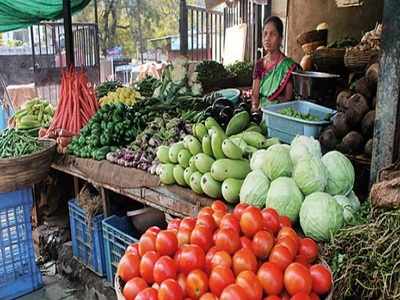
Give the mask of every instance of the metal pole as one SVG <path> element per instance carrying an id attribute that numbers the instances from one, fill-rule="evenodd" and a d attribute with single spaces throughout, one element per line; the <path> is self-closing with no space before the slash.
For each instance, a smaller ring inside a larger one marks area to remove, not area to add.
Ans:
<path id="1" fill-rule="evenodd" d="M 94 12 L 95 22 L 97 26 L 98 24 L 98 9 L 97 0 L 94 0 Z"/>
<path id="2" fill-rule="evenodd" d="M 188 12 L 187 7 L 186 0 L 180 0 L 180 18 L 179 22 L 180 42 L 180 53 L 183 55 L 187 55 L 188 51 Z"/>
<path id="3" fill-rule="evenodd" d="M 67 67 L 73 66 L 75 65 L 74 54 L 73 29 L 72 31 L 72 27 L 71 8 L 71 1 L 69 0 L 63 0 L 63 4 L 64 26 L 65 45 L 66 53 L 66 61 Z"/>

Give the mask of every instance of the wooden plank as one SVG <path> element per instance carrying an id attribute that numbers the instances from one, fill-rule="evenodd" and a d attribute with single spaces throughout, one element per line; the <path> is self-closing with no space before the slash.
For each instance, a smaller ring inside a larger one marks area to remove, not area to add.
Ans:
<path id="1" fill-rule="evenodd" d="M 105 188 L 104 187 L 100 187 L 100 193 L 102 201 L 103 208 L 103 212 L 106 218 L 107 217 L 111 216 L 111 206 L 109 196 Z"/>

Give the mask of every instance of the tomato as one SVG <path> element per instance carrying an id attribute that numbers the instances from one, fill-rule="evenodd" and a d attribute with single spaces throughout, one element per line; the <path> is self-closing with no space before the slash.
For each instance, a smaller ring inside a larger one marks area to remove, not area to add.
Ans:
<path id="1" fill-rule="evenodd" d="M 282 300 L 290 300 L 290 296 L 285 290 L 281 295 Z"/>
<path id="2" fill-rule="evenodd" d="M 248 207 L 249 207 L 249 205 L 244 203 L 240 203 L 236 205 L 233 211 L 233 215 L 240 221 L 241 216 L 244 210 Z"/>
<path id="3" fill-rule="evenodd" d="M 233 269 L 236 276 L 243 271 L 249 270 L 248 271 L 256 272 L 257 270 L 258 265 L 256 256 L 254 254 L 251 250 L 244 248 L 242 248 L 234 254 L 233 259 Z"/>
<path id="4" fill-rule="evenodd" d="M 303 265 L 308 268 L 310 267 L 310 265 L 308 259 L 305 255 L 300 254 L 296 256 L 294 261 Z"/>
<path id="5" fill-rule="evenodd" d="M 207 294 L 203 294 L 200 298 L 199 300 L 218 300 L 218 299 L 214 294 L 210 293 L 205 293 Z"/>
<path id="6" fill-rule="evenodd" d="M 147 288 L 143 290 L 133 299 L 138 300 L 158 300 L 158 293 L 156 289 L 152 288 Z"/>
<path id="7" fill-rule="evenodd" d="M 163 282 L 165 280 L 170 278 L 175 279 L 176 277 L 177 269 L 176 264 L 174 260 L 168 256 L 163 256 L 158 259 L 154 265 L 153 274 L 154 281 L 159 284 Z"/>
<path id="8" fill-rule="evenodd" d="M 267 259 L 271 250 L 274 245 L 274 238 L 272 234 L 270 232 L 266 231 L 258 231 L 253 238 L 252 243 L 252 249 L 254 253 L 259 259 L 263 260 Z"/>
<path id="9" fill-rule="evenodd" d="M 153 273 L 153 269 L 156 262 L 159 258 L 159 254 L 154 251 L 148 251 L 142 258 L 140 262 L 140 275 L 148 284 L 152 284 L 154 282 Z"/>
<path id="10" fill-rule="evenodd" d="M 248 299 L 261 300 L 262 298 L 263 293 L 263 289 L 257 277 L 254 272 L 248 271 L 243 271 L 238 275 L 236 279 L 236 283 L 244 289 L 248 297 Z"/>
<path id="11" fill-rule="evenodd" d="M 205 252 L 197 245 L 184 245 L 181 249 L 180 255 L 178 259 L 178 267 L 179 271 L 185 274 L 187 274 L 193 270 L 198 269 L 203 269 L 205 266 Z"/>
<path id="12" fill-rule="evenodd" d="M 183 245 L 188 244 L 190 243 L 190 239 L 192 231 L 190 229 L 186 228 L 180 228 L 178 231 L 176 236 L 178 241 L 178 247 L 182 247 Z"/>
<path id="13" fill-rule="evenodd" d="M 224 289 L 220 297 L 220 300 L 252 300 L 248 298 L 246 293 L 243 288 L 236 284 L 232 284 L 230 285 Z"/>
<path id="14" fill-rule="evenodd" d="M 181 273 L 179 273 L 177 277 L 177 281 L 182 290 L 184 298 L 185 296 L 186 298 L 186 278 L 185 274 Z"/>
<path id="15" fill-rule="evenodd" d="M 211 207 L 215 213 L 217 211 L 226 212 L 227 210 L 227 206 L 224 202 L 220 200 L 217 200 L 212 203 Z"/>
<path id="16" fill-rule="evenodd" d="M 210 273 L 212 268 L 211 263 L 212 263 L 212 259 L 216 252 L 220 251 L 219 250 L 216 246 L 213 246 L 213 247 L 209 249 L 206 255 L 205 262 L 205 264 L 206 268 L 205 268 L 208 273 Z"/>
<path id="17" fill-rule="evenodd" d="M 241 246 L 239 233 L 232 229 L 227 228 L 225 229 L 220 229 L 217 233 L 215 243 L 216 247 L 220 250 L 222 250 L 226 251 L 230 254 L 232 254 L 236 252 L 240 247 Z"/>
<path id="18" fill-rule="evenodd" d="M 309 263 L 313 263 L 318 256 L 319 250 L 319 248 L 316 242 L 313 240 L 309 238 L 304 238 L 300 240 L 299 254 L 302 255 L 303 255 L 307 258 Z"/>
<path id="19" fill-rule="evenodd" d="M 219 211 L 215 211 L 212 216 L 213 216 L 215 222 L 217 226 L 220 226 L 221 221 L 225 215 L 226 213 L 227 212 Z"/>
<path id="20" fill-rule="evenodd" d="M 251 250 L 252 250 L 252 241 L 248 238 L 244 236 L 243 235 L 240 239 L 242 249 L 243 248 L 247 248 Z"/>
<path id="21" fill-rule="evenodd" d="M 197 269 L 198 270 L 191 271 L 188 275 L 186 279 L 186 287 L 188 296 L 194 299 L 198 299 L 204 294 L 208 291 L 208 278 L 206 274 L 206 273 L 201 270 Z"/>
<path id="22" fill-rule="evenodd" d="M 176 233 L 171 230 L 165 230 L 160 232 L 157 236 L 156 241 L 156 249 L 158 253 L 162 256 L 164 255 L 173 256 L 177 250 L 178 248 L 178 241 L 176 235 Z"/>
<path id="23" fill-rule="evenodd" d="M 320 300 L 320 297 L 315 293 L 311 293 L 310 296 L 310 300 Z"/>
<path id="24" fill-rule="evenodd" d="M 213 243 L 213 233 L 207 226 L 203 225 L 196 225 L 193 231 L 192 230 L 191 238 L 190 240 L 191 244 L 195 244 L 199 246 L 206 252 L 210 249 Z"/>
<path id="25" fill-rule="evenodd" d="M 276 245 L 272 250 L 269 257 L 269 261 L 275 263 L 283 270 L 285 270 L 288 265 L 292 262 L 294 258 L 291 254 L 289 249 L 286 247 L 282 245 Z"/>
<path id="26" fill-rule="evenodd" d="M 219 228 L 222 229 L 228 228 L 232 229 L 236 231 L 240 234 L 240 224 L 239 219 L 232 214 L 230 213 L 226 213 L 228 214 L 225 214 L 221 221 Z"/>
<path id="27" fill-rule="evenodd" d="M 150 286 L 158 291 L 160 287 L 161 286 L 157 283 L 153 283 L 153 284 L 154 285 Z"/>
<path id="28" fill-rule="evenodd" d="M 274 263 L 266 262 L 259 269 L 257 273 L 257 277 L 266 294 L 269 295 L 279 295 L 283 288 L 283 272 L 281 268 Z"/>
<path id="29" fill-rule="evenodd" d="M 209 230 L 213 232 L 217 227 L 216 223 L 212 215 L 202 215 L 197 217 L 196 225 L 202 225 L 206 226 Z"/>
<path id="30" fill-rule="evenodd" d="M 197 216 L 198 217 L 202 215 L 212 215 L 214 212 L 212 208 L 207 206 L 208 207 L 203 207 L 199 212 Z"/>
<path id="31" fill-rule="evenodd" d="M 124 282 L 126 282 L 135 277 L 137 277 L 140 275 L 139 271 L 140 259 L 138 255 L 134 254 L 131 252 L 126 252 L 119 262 L 117 270 L 117 273 L 121 278 Z"/>
<path id="32" fill-rule="evenodd" d="M 249 206 L 244 210 L 242 215 L 240 219 L 240 224 L 241 230 L 244 234 L 246 236 L 250 238 L 252 238 L 258 231 L 262 230 L 263 226 L 263 218 L 260 209 L 252 206 Z"/>
<path id="33" fill-rule="evenodd" d="M 163 282 L 162 282 L 158 291 L 158 300 L 183 300 L 183 292 L 179 284 L 175 280 L 171 279 L 168 279 Z"/>
<path id="34" fill-rule="evenodd" d="M 171 223 L 170 221 L 167 227 L 168 230 L 178 230 L 180 225 L 181 219 L 177 218 L 176 218 L 172 220 L 171 219 Z"/>
<path id="35" fill-rule="evenodd" d="M 290 298 L 290 300 L 311 300 L 311 298 L 308 294 L 304 292 L 299 292 L 301 293 L 297 293 Z"/>
<path id="36" fill-rule="evenodd" d="M 140 277 L 136 277 L 131 279 L 125 284 L 125 285 L 123 289 L 123 294 L 126 300 L 134 300 L 137 294 L 141 291 L 148 287 L 147 283 L 141 278 Z"/>
<path id="37" fill-rule="evenodd" d="M 157 226 L 151 226 L 153 227 L 149 227 L 146 231 L 145 233 L 152 233 L 156 235 L 162 230 Z"/>
<path id="38" fill-rule="evenodd" d="M 193 230 L 196 224 L 197 219 L 192 217 L 187 217 L 183 218 L 180 224 L 179 229 L 187 229 L 191 231 Z"/>
<path id="39" fill-rule="evenodd" d="M 279 216 L 280 229 L 281 228 L 286 227 L 290 227 L 291 229 L 292 225 L 292 222 L 289 217 L 285 216 Z"/>
<path id="40" fill-rule="evenodd" d="M 233 273 L 231 269 L 223 266 L 216 266 L 211 272 L 209 280 L 209 286 L 210 290 L 214 295 L 219 296 L 220 296 L 223 290 L 229 285 L 235 282 L 235 278 Z"/>
<path id="41" fill-rule="evenodd" d="M 264 300 L 282 300 L 281 297 L 274 295 L 270 295 L 272 296 L 268 296 L 263 299 Z"/>
<path id="42" fill-rule="evenodd" d="M 288 237 L 293 239 L 296 243 L 298 249 L 300 246 L 300 239 L 295 230 L 289 227 L 285 226 L 286 227 L 282 227 L 279 232 L 277 238 L 277 240 L 279 240 L 285 237 Z"/>
<path id="43" fill-rule="evenodd" d="M 156 249 L 156 235 L 151 233 L 146 233 L 148 234 L 143 234 L 140 239 L 139 242 L 138 249 L 139 247 L 139 253 L 141 257 L 147 252 L 150 251 L 155 251 Z"/>
<path id="44" fill-rule="evenodd" d="M 296 256 L 298 252 L 298 245 L 295 240 L 291 237 L 287 236 L 283 236 L 282 238 L 278 239 L 277 244 L 278 245 L 282 245 L 286 247 L 290 252 L 292 256 L 292 257 L 296 257 Z"/>
<path id="45" fill-rule="evenodd" d="M 280 228 L 279 217 L 278 213 L 274 209 L 270 208 L 266 208 L 262 210 L 262 212 L 264 229 L 268 230 L 269 231 L 273 234 L 276 235 Z"/>
<path id="46" fill-rule="evenodd" d="M 224 251 L 220 251 L 216 252 L 212 259 L 211 264 L 211 270 L 216 267 L 219 266 L 223 266 L 229 268 L 233 267 L 232 266 L 232 259 L 228 252 Z"/>
<path id="47" fill-rule="evenodd" d="M 136 244 L 132 244 L 128 246 L 125 252 L 130 252 L 137 255 L 141 255 L 139 253 L 139 247 L 138 243 L 134 243 Z"/>
<path id="48" fill-rule="evenodd" d="M 312 279 L 310 272 L 304 265 L 297 263 L 291 263 L 286 269 L 284 273 L 284 284 L 287 291 L 292 296 L 298 293 L 303 292 L 307 294 L 311 292 L 313 284 Z"/>
<path id="49" fill-rule="evenodd" d="M 315 265 L 311 266 L 310 271 L 311 276 L 312 280 L 312 289 L 316 294 L 320 295 L 324 295 L 328 293 L 331 289 L 332 285 L 332 275 L 330 271 L 324 266 L 320 264 Z"/>

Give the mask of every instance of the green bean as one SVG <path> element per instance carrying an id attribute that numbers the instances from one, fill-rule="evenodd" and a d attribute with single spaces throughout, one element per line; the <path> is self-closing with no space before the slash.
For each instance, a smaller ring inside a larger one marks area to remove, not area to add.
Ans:
<path id="1" fill-rule="evenodd" d="M 29 135 L 29 133 L 25 131 L 21 131 L 10 128 L 12 129 L 7 129 L 3 131 L 0 135 L 0 158 L 11 158 L 18 157 L 31 154 L 40 150 L 40 145 L 39 141 Z"/>

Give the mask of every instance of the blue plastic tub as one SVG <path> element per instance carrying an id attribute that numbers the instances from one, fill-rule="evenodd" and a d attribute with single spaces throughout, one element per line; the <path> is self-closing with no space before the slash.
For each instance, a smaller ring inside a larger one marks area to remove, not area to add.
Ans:
<path id="1" fill-rule="evenodd" d="M 271 105 L 264 109 L 263 110 L 263 118 L 268 130 L 268 136 L 277 138 L 282 142 L 290 144 L 293 139 L 297 135 L 303 135 L 318 138 L 321 130 L 323 128 L 331 123 L 331 117 L 329 120 L 325 120 L 326 117 L 335 115 L 336 111 L 307 101 L 293 101 L 284 103 Z M 279 111 L 290 107 L 304 114 L 310 114 L 319 117 L 322 121 L 308 121 L 295 118 L 280 114 Z"/>
<path id="2" fill-rule="evenodd" d="M 102 277 L 106 274 L 103 236 L 102 231 L 102 221 L 104 218 L 102 214 L 94 217 L 91 221 L 91 226 L 88 225 L 88 221 L 86 217 L 85 210 L 78 205 L 74 199 L 68 202 L 72 244 L 73 256 L 98 275 Z"/>
<path id="3" fill-rule="evenodd" d="M 218 90 L 217 93 L 221 95 L 225 98 L 229 100 L 230 101 L 235 104 L 239 101 L 240 91 L 241 90 L 230 88 L 226 89 Z"/>
<path id="4" fill-rule="evenodd" d="M 29 293 L 43 286 L 41 274 L 35 262 L 35 256 L 32 236 L 31 213 L 33 203 L 32 188 L 27 188 L 8 193 L 0 193 L 0 299 L 13 299 Z"/>
<path id="5" fill-rule="evenodd" d="M 103 233 L 105 250 L 107 279 L 110 283 L 114 284 L 114 279 L 118 264 L 125 252 L 127 247 L 132 244 L 138 242 L 137 238 L 138 234 L 134 229 L 131 223 L 130 218 L 126 217 L 119 217 L 114 215 L 103 220 Z"/>

